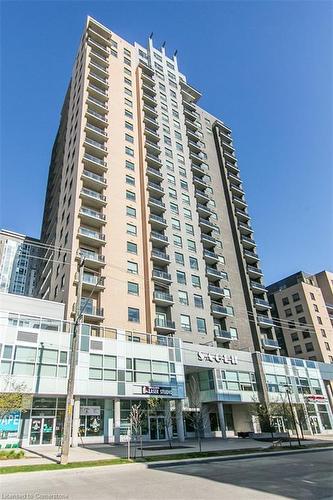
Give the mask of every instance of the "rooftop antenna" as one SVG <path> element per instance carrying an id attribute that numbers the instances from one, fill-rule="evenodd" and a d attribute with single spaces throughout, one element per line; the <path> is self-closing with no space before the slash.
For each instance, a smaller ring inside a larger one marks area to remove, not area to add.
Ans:
<path id="1" fill-rule="evenodd" d="M 166 42 L 165 40 L 162 45 L 162 48 L 165 48 Z"/>
<path id="2" fill-rule="evenodd" d="M 151 40 L 153 37 L 153 33 L 152 31 L 149 37 Z"/>

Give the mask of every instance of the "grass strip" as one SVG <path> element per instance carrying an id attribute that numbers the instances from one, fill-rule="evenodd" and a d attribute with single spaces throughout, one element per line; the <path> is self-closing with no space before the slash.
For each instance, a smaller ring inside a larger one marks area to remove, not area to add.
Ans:
<path id="1" fill-rule="evenodd" d="M 74 462 L 64 465 L 55 463 L 49 464 L 24 465 L 0 467 L 0 474 L 7 474 L 23 472 L 43 471 L 54 470 L 67 470 L 72 469 L 105 466 L 136 463 L 147 463 L 160 461 L 183 460 L 185 459 L 218 457 L 225 456 L 231 456 L 243 454 L 266 453 L 280 451 L 290 451 L 302 449 L 303 450 L 321 447 L 332 447 L 332 443 L 319 443 L 311 445 L 304 445 L 300 447 L 296 446 L 291 448 L 287 447 L 253 448 L 233 450 L 222 450 L 184 453 L 164 455 L 156 455 L 130 460 L 123 458 L 107 459 L 103 460 L 91 461 Z"/>

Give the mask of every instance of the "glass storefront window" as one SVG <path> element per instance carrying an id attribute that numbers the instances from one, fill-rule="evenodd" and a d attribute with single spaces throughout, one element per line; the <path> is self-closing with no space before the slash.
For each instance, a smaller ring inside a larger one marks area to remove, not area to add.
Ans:
<path id="1" fill-rule="evenodd" d="M 116 371 L 114 370 L 104 370 L 104 380 L 116 381 Z"/>
<path id="2" fill-rule="evenodd" d="M 160 361 L 154 361 L 153 359 L 152 364 L 152 370 L 153 372 L 164 373 L 168 373 L 168 362 Z"/>
<path id="3" fill-rule="evenodd" d="M 46 364 L 57 364 L 58 355 L 58 351 L 57 350 L 45 349 L 40 349 L 39 352 L 39 362 Z"/>
<path id="4" fill-rule="evenodd" d="M 22 363 L 15 362 L 13 365 L 13 372 L 12 370 L 13 375 L 17 375 L 32 376 L 34 373 L 34 364 Z"/>
<path id="5" fill-rule="evenodd" d="M 151 371 L 150 360 L 140 359 L 136 359 L 134 360 L 135 364 L 135 370 L 140 371 L 144 371 L 149 372 Z"/>
<path id="6" fill-rule="evenodd" d="M 16 347 L 15 356 L 15 360 L 18 361 L 23 361 L 29 363 L 34 363 L 35 361 L 37 349 L 36 348 L 28 347 L 18 346 Z"/>
<path id="7" fill-rule="evenodd" d="M 37 369 L 38 374 L 39 376 L 52 377 L 56 377 L 57 367 L 56 365 L 39 365 Z"/>
<path id="8" fill-rule="evenodd" d="M 112 369 L 116 369 L 116 357 L 114 356 L 104 356 L 104 368 Z"/>
<path id="9" fill-rule="evenodd" d="M 149 373 L 136 372 L 135 375 L 135 381 L 139 383 L 149 383 L 151 380 L 151 374 Z"/>

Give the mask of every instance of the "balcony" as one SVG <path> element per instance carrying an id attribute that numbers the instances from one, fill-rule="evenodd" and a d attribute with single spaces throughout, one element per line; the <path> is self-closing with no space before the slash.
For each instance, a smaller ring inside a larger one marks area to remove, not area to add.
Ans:
<path id="1" fill-rule="evenodd" d="M 224 151 L 224 155 L 226 162 L 231 162 L 231 164 L 233 164 L 237 162 L 237 161 L 236 157 L 232 154 L 226 151 Z"/>
<path id="2" fill-rule="evenodd" d="M 108 99 L 108 94 L 106 90 L 94 84 L 90 81 L 88 81 L 88 86 L 87 88 L 89 97 L 94 96 L 100 99 L 104 99 L 105 103 Z"/>
<path id="3" fill-rule="evenodd" d="M 84 182 L 84 186 L 90 188 L 97 188 L 106 187 L 106 180 L 104 177 L 94 173 L 88 170 L 84 169 L 82 173 L 81 178 Z"/>
<path id="4" fill-rule="evenodd" d="M 252 277 L 256 278 L 264 276 L 263 275 L 263 273 L 261 269 L 253 266 L 247 265 L 247 271 L 249 276 Z"/>
<path id="5" fill-rule="evenodd" d="M 233 183 L 237 185 L 240 185 L 242 182 L 240 178 L 236 175 L 229 173 L 228 175 L 228 179 Z"/>
<path id="6" fill-rule="evenodd" d="M 144 121 L 147 127 L 148 124 L 148 127 L 152 127 L 157 130 L 159 126 L 157 120 L 145 114 L 144 117 Z"/>
<path id="7" fill-rule="evenodd" d="M 157 111 L 155 108 L 155 107 L 148 105 L 145 101 L 143 104 L 143 111 L 145 112 L 146 116 L 153 117 L 151 118 L 156 119 L 158 115 Z"/>
<path id="8" fill-rule="evenodd" d="M 152 167 L 147 167 L 146 172 L 148 176 L 149 177 L 155 179 L 159 181 L 161 181 L 163 180 L 163 176 L 160 170 L 156 169 Z"/>
<path id="9" fill-rule="evenodd" d="M 170 274 L 166 272 L 156 269 L 153 268 L 152 276 L 153 280 L 167 284 L 170 284 L 172 280 Z"/>
<path id="10" fill-rule="evenodd" d="M 246 236 L 242 236 L 241 241 L 243 245 L 244 248 L 254 248 L 256 245 L 255 241 L 253 239 Z"/>
<path id="11" fill-rule="evenodd" d="M 159 264 L 169 264 L 170 262 L 170 257 L 164 252 L 156 249 L 152 249 L 151 255 L 151 259 L 155 262 Z"/>
<path id="12" fill-rule="evenodd" d="M 208 291 L 209 295 L 213 298 L 223 298 L 224 296 L 224 292 L 223 288 L 209 284 L 208 287 Z"/>
<path id="13" fill-rule="evenodd" d="M 200 144 L 194 141 L 190 140 L 188 142 L 188 146 L 191 152 L 192 151 L 199 153 L 201 150 L 202 149 Z"/>
<path id="14" fill-rule="evenodd" d="M 161 216 L 150 213 L 149 216 L 149 221 L 151 224 L 151 226 L 156 228 L 163 229 L 167 227 L 167 220 L 162 217 Z"/>
<path id="15" fill-rule="evenodd" d="M 153 94 L 149 94 L 146 92 L 145 91 L 142 95 L 143 100 L 144 102 L 143 106 L 148 105 L 151 109 L 151 107 L 155 108 L 157 104 L 157 102 L 155 98 L 155 93 Z"/>
<path id="16" fill-rule="evenodd" d="M 95 291 L 102 290 L 105 288 L 104 283 L 104 278 L 98 275 L 94 275 L 87 273 L 83 272 L 82 283 L 82 287 L 84 290 L 91 291 Z M 78 280 L 78 275 L 76 275 L 75 281 L 77 284 Z"/>
<path id="17" fill-rule="evenodd" d="M 98 227 L 105 224 L 106 222 L 106 216 L 98 211 L 85 207 L 81 207 L 79 211 L 79 215 L 83 223 L 87 223 L 89 225 L 96 226 Z"/>
<path id="18" fill-rule="evenodd" d="M 86 146 L 86 150 L 87 152 L 87 148 L 102 154 L 104 157 L 107 153 L 107 149 L 103 142 L 101 143 L 95 140 L 89 139 L 91 138 L 86 137 L 84 141 L 84 145 Z"/>
<path id="19" fill-rule="evenodd" d="M 104 319 L 104 309 L 95 307 L 92 306 L 88 303 L 83 312 L 84 323 L 85 322 L 89 323 L 92 321 L 100 321 Z M 84 307 L 84 298 L 83 301 L 82 307 Z"/>
<path id="20" fill-rule="evenodd" d="M 266 287 L 262 284 L 258 283 L 259 282 L 253 281 L 251 279 L 250 284 L 251 290 L 252 290 L 254 294 L 262 294 L 267 292 L 267 291 Z"/>
<path id="21" fill-rule="evenodd" d="M 82 249 L 78 249 L 77 259 L 84 259 L 85 263 L 89 268 L 94 269 L 98 269 L 105 266 L 105 256 L 98 254 L 98 253 Z"/>
<path id="22" fill-rule="evenodd" d="M 158 156 L 154 155 L 155 154 L 149 153 L 147 151 L 146 157 L 146 161 L 148 165 L 153 164 L 151 165 L 156 166 L 159 168 L 162 166 L 162 163 Z"/>
<path id="23" fill-rule="evenodd" d="M 274 321 L 266 316 L 260 315 L 257 316 L 258 325 L 262 328 L 272 328 L 274 325 Z"/>
<path id="24" fill-rule="evenodd" d="M 247 236 L 252 234 L 253 232 L 253 230 L 250 225 L 245 223 L 239 222 L 238 225 L 239 230 L 242 235 L 247 235 Z"/>
<path id="25" fill-rule="evenodd" d="M 205 216 L 210 217 L 214 212 L 207 206 L 203 204 L 199 203 L 197 203 L 197 210 L 199 214 Z"/>
<path id="26" fill-rule="evenodd" d="M 200 164 L 204 163 L 203 159 L 203 155 L 202 154 L 198 154 L 194 152 L 190 151 L 190 155 L 192 159 L 193 159 L 195 163 L 196 162 Z"/>
<path id="27" fill-rule="evenodd" d="M 155 303 L 155 304 L 164 306 L 167 305 L 172 305 L 174 302 L 173 297 L 171 294 L 164 292 L 158 291 L 154 291 L 153 296 L 153 300 Z"/>
<path id="28" fill-rule="evenodd" d="M 207 169 L 206 169 L 201 165 L 193 163 L 191 163 L 191 168 L 194 174 L 205 175 Z"/>
<path id="29" fill-rule="evenodd" d="M 244 196 L 244 190 L 240 187 L 241 186 L 233 183 L 230 183 L 230 188 L 231 192 L 237 196 L 241 196 L 240 197 Z"/>
<path id="30" fill-rule="evenodd" d="M 238 219 L 242 221 L 249 221 L 250 219 L 250 217 L 248 213 L 243 210 L 236 208 L 235 213 Z"/>
<path id="31" fill-rule="evenodd" d="M 201 140 L 201 136 L 200 135 L 197 131 L 196 129 L 188 128 L 187 129 L 187 135 L 193 139 L 197 140 Z"/>
<path id="32" fill-rule="evenodd" d="M 203 255 L 206 262 L 214 264 L 215 263 L 219 262 L 219 256 L 215 253 L 211 251 L 204 249 Z"/>
<path id="33" fill-rule="evenodd" d="M 92 71 L 91 70 L 88 74 L 88 78 L 91 82 L 92 79 L 94 82 L 99 82 L 97 83 L 105 86 L 104 91 L 108 86 L 108 78 L 105 78 Z M 103 90 L 103 87 L 102 88 Z"/>
<path id="34" fill-rule="evenodd" d="M 175 332 L 176 328 L 175 327 L 175 322 L 173 322 L 173 321 L 161 318 L 156 318 L 155 321 L 155 330 L 160 333 L 170 333 Z"/>
<path id="35" fill-rule="evenodd" d="M 219 326 L 215 325 L 214 328 L 214 335 L 216 340 L 219 341 L 226 342 L 230 342 L 232 339 L 231 333 L 228 331 L 221 329 Z"/>
<path id="36" fill-rule="evenodd" d="M 191 100 L 192 100 L 195 102 L 201 97 L 202 93 L 193 87 L 193 86 L 181 79 L 180 81 L 180 85 L 182 92 L 185 91 L 191 96 Z"/>
<path id="37" fill-rule="evenodd" d="M 148 199 L 148 203 L 149 207 L 153 208 L 155 213 L 156 212 L 161 213 L 165 212 L 166 208 L 165 207 L 165 203 L 163 203 L 160 199 L 152 198 L 154 197 L 149 197 Z"/>
<path id="38" fill-rule="evenodd" d="M 87 103 L 89 103 L 91 105 L 91 109 L 95 109 L 94 108 L 98 111 L 96 112 L 103 111 L 108 111 L 108 109 L 105 102 L 101 101 L 98 99 L 94 97 L 90 96 L 88 96 Z"/>
<path id="39" fill-rule="evenodd" d="M 147 85 L 144 81 L 142 85 L 142 90 L 144 95 L 148 95 L 154 97 L 156 96 L 156 91 L 154 87 L 156 86 L 154 85 Z"/>
<path id="40" fill-rule="evenodd" d="M 204 189 L 203 190 L 207 188 L 207 183 L 204 177 L 201 178 L 196 176 L 193 176 L 193 183 L 200 188 Z"/>
<path id="41" fill-rule="evenodd" d="M 96 231 L 83 227 L 79 227 L 78 231 L 78 235 L 79 239 L 81 242 L 92 246 L 96 246 L 105 245 L 105 235 Z"/>
<path id="42" fill-rule="evenodd" d="M 95 111 L 90 108 L 88 108 L 86 112 L 86 116 L 95 121 L 100 125 L 102 126 L 102 127 L 107 125 L 108 124 L 108 120 L 106 116 L 107 115 L 103 115 Z"/>
<path id="43" fill-rule="evenodd" d="M 104 171 L 104 172 L 107 171 L 107 163 L 103 160 L 90 154 L 86 153 L 85 153 L 83 157 L 83 162 L 86 164 L 91 165 L 95 167 L 98 167 Z"/>
<path id="44" fill-rule="evenodd" d="M 233 195 L 232 202 L 233 200 L 234 205 L 238 208 L 246 209 L 247 205 L 246 201 L 242 199 L 237 196 Z"/>
<path id="45" fill-rule="evenodd" d="M 211 278 L 213 278 L 216 280 L 225 279 L 225 277 L 226 273 L 217 270 L 217 269 L 210 267 L 207 266 L 206 269 L 206 275 Z"/>
<path id="46" fill-rule="evenodd" d="M 229 139 L 226 141 L 222 140 L 222 146 L 225 152 L 229 152 L 228 153 L 233 155 L 235 151 L 235 150 L 231 143 L 231 138 L 227 138 Z"/>
<path id="47" fill-rule="evenodd" d="M 262 345 L 265 350 L 274 351 L 275 351 L 281 348 L 280 347 L 278 341 L 273 339 L 268 338 L 264 336 L 263 338 L 262 336 Z"/>
<path id="48" fill-rule="evenodd" d="M 154 231 L 152 230 L 150 234 L 150 241 L 152 241 L 156 246 L 161 247 L 165 247 L 169 245 L 168 237 L 167 236 L 156 231 Z"/>
<path id="49" fill-rule="evenodd" d="M 109 66 L 108 57 L 100 54 L 96 52 L 91 48 L 90 53 L 90 57 L 91 61 L 94 61 L 100 64 L 101 63 L 108 67 Z"/>
<path id="50" fill-rule="evenodd" d="M 244 250 L 244 256 L 247 263 L 254 263 L 259 261 L 259 256 L 255 252 L 248 250 Z"/>
<path id="51" fill-rule="evenodd" d="M 210 201 L 210 197 L 209 196 L 206 192 L 199 189 L 195 189 L 195 195 L 197 199 L 204 202 L 208 202 Z"/>
<path id="52" fill-rule="evenodd" d="M 258 298 L 254 298 L 254 305 L 257 310 L 262 311 L 270 310 L 271 308 L 270 303 L 266 300 L 260 299 Z"/>
<path id="53" fill-rule="evenodd" d="M 90 203 L 97 207 L 106 206 L 106 196 L 103 195 L 93 190 L 85 188 L 82 188 L 80 192 L 80 197 L 83 199 L 89 200 Z"/>
<path id="54" fill-rule="evenodd" d="M 239 169 L 237 165 L 226 161 L 226 163 L 225 164 L 228 171 L 236 175 L 239 173 Z"/>
<path id="55" fill-rule="evenodd" d="M 90 37 L 88 37 L 88 43 L 90 46 L 95 48 L 99 53 L 99 50 L 102 54 L 103 55 L 108 55 L 109 53 L 108 49 L 105 45 L 101 44 L 94 40 Z"/>
<path id="56" fill-rule="evenodd" d="M 209 232 L 218 229 L 218 226 L 212 223 L 208 220 L 201 218 L 199 218 L 199 224 L 203 232 Z"/>
<path id="57" fill-rule="evenodd" d="M 203 244 L 204 248 L 210 248 L 214 247 L 217 243 L 217 242 L 216 238 L 207 234 L 203 233 L 201 235 L 201 240 Z"/>
<path id="58" fill-rule="evenodd" d="M 105 130 L 99 127 L 93 125 L 87 122 L 85 129 L 89 134 L 91 136 L 96 137 L 99 139 L 103 138 L 101 139 L 105 140 L 107 138 L 107 134 Z"/>
<path id="59" fill-rule="evenodd" d="M 146 84 L 151 87 L 153 87 L 157 84 L 156 83 L 153 77 L 154 73 L 151 67 L 150 70 L 149 75 L 148 72 L 142 71 L 141 75 L 142 79 L 142 81 Z M 140 62 L 140 66 L 144 64 L 143 61 L 141 64 Z M 147 65 L 146 67 L 148 67 Z"/>
<path id="60" fill-rule="evenodd" d="M 160 185 L 162 184 L 155 183 L 151 181 L 148 181 L 148 190 L 152 193 L 156 195 L 156 194 L 162 196 L 164 195 L 164 188 Z"/>
<path id="61" fill-rule="evenodd" d="M 193 122 L 196 121 L 196 116 L 193 111 L 189 109 L 190 108 L 184 106 L 184 114 L 185 116 L 188 120 Z"/>
<path id="62" fill-rule="evenodd" d="M 233 308 L 231 307 L 227 307 L 212 303 L 211 308 L 212 316 L 220 318 L 223 317 L 229 317 L 234 315 L 233 312 Z"/>
<path id="63" fill-rule="evenodd" d="M 186 118 L 185 121 L 185 123 L 187 130 L 191 130 L 196 131 L 198 130 L 198 127 L 196 121 L 192 121 Z"/>
<path id="64" fill-rule="evenodd" d="M 145 135 L 151 139 L 155 139 L 158 142 L 160 139 L 159 135 L 155 132 L 157 131 L 146 126 L 144 132 Z"/>
<path id="65" fill-rule="evenodd" d="M 145 143 L 145 145 L 147 152 L 151 152 L 154 154 L 160 154 L 161 152 L 161 150 L 158 144 L 148 140 L 146 140 Z"/>

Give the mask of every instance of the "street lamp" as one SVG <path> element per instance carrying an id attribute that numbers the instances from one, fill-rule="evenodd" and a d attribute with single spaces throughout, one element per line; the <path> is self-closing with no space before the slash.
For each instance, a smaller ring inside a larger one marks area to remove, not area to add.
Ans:
<path id="1" fill-rule="evenodd" d="M 294 412 L 294 410 L 290 396 L 292 392 L 290 386 L 288 385 L 284 385 L 286 392 L 290 408 L 292 417 L 296 432 L 298 443 L 299 446 L 301 446 L 301 443 L 298 431 L 298 428 Z"/>

